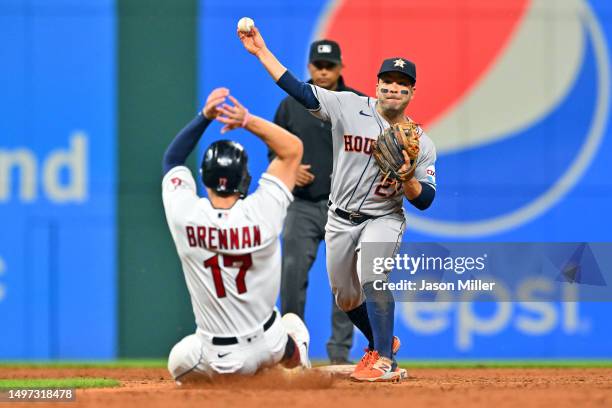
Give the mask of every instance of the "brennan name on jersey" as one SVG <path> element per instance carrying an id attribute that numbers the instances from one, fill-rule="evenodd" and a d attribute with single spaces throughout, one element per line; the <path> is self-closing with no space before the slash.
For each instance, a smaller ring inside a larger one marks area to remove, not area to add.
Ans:
<path id="1" fill-rule="evenodd" d="M 257 247 L 261 245 L 261 233 L 259 225 L 246 226 L 226 229 L 207 226 L 186 226 L 186 233 L 188 241 L 190 247 L 199 247 L 209 249 L 229 250 L 236 249 L 240 249 Z"/>

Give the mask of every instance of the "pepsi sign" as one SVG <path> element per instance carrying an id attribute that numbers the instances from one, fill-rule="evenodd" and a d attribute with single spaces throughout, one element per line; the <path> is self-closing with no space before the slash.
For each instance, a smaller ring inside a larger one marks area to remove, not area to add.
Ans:
<path id="1" fill-rule="evenodd" d="M 332 38 L 341 44 L 346 65 L 346 77 L 349 84 L 372 94 L 376 70 L 381 61 L 391 55 L 401 55 L 416 62 L 418 73 L 417 92 L 406 113 L 424 126 L 436 145 L 438 154 L 439 196 L 434 206 L 425 213 L 408 213 L 408 228 L 428 235 L 464 238 L 484 237 L 510 231 L 543 215 L 566 197 L 581 180 L 597 153 L 605 133 L 609 106 L 609 65 L 608 44 L 597 16 L 586 1 L 508 0 L 501 2 L 474 2 L 462 4 L 449 0 L 436 2 L 414 1 L 399 4 L 395 2 L 381 2 L 375 6 L 367 2 L 337 1 L 319 20 L 317 38 Z M 364 21 L 359 17 L 373 10 L 377 12 Z M 355 30 L 357 19 L 360 29 Z"/>
<path id="2" fill-rule="evenodd" d="M 278 2 L 267 0 L 256 3 L 239 0 L 230 6 L 219 0 L 201 0 L 199 92 L 202 101 L 213 87 L 227 86 L 252 112 L 271 119 L 285 93 L 276 86 L 256 58 L 246 52 L 235 36 L 235 23 L 246 14 L 254 19 L 269 47 L 286 67 L 299 77 L 307 79 L 308 48 L 313 40 L 328 38 L 338 42 L 342 50 L 345 84 L 373 96 L 379 67 L 385 57 L 405 57 L 415 62 L 418 71 L 415 95 L 406 113 L 422 125 L 437 147 L 438 159 L 434 176 L 437 182 L 436 200 L 428 210 L 420 212 L 407 205 L 406 242 L 442 242 L 454 240 L 513 242 L 537 242 L 612 241 L 611 190 L 612 145 L 609 136 L 609 48 L 612 26 L 604 16 L 610 14 L 609 2 L 580 0 L 516 0 L 459 2 L 452 0 L 367 1 L 355 0 Z M 397 303 L 395 331 L 409 347 L 402 347 L 400 357 L 440 358 L 481 357 L 599 357 L 612 355 L 608 317 L 611 309 L 608 303 L 541 302 L 537 303 L 419 304 Z M 330 335 L 329 287 L 322 249 L 310 273 L 305 317 L 313 340 L 310 348 L 314 357 L 326 357 L 325 344 Z M 251 158 L 251 171 L 256 178 L 267 166 L 265 145 L 240 130 L 231 136 L 245 143 Z M 358 358 L 364 341 L 358 333 L 352 356 Z M 212 127 L 207 143 L 218 137 Z M 219 49 L 224 51 L 223 63 L 219 63 Z"/>

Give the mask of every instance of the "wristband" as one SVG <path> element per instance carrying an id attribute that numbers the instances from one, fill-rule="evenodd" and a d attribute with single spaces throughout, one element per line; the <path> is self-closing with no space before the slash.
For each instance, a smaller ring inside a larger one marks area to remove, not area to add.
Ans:
<path id="1" fill-rule="evenodd" d="M 245 115 L 241 125 L 241 127 L 245 128 L 250 118 L 250 116 L 248 111 L 245 107 Z"/>

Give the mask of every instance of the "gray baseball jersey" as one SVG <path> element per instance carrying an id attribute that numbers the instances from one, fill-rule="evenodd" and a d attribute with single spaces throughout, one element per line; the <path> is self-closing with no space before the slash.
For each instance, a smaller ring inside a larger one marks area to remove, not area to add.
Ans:
<path id="1" fill-rule="evenodd" d="M 333 142 L 333 167 L 330 200 L 339 207 L 348 211 L 357 211 L 371 215 L 381 215 L 402 211 L 403 191 L 397 191 L 387 183 L 383 184 L 382 175 L 372 155 L 372 142 L 390 125 L 376 110 L 376 99 L 357 95 L 351 92 L 333 92 L 311 84 L 314 93 L 320 104 L 320 109 L 310 112 L 322 120 L 331 121 Z M 432 141 L 420 127 L 420 151 L 415 172 L 415 178 L 436 188 L 435 171 L 436 151 Z"/>

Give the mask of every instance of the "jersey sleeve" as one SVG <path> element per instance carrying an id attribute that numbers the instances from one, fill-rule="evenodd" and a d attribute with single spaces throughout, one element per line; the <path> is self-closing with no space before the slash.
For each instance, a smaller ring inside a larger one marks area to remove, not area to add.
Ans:
<path id="1" fill-rule="evenodd" d="M 361 103 L 361 97 L 353 92 L 344 92 L 330 91 L 315 85 L 310 85 L 320 105 L 318 109 L 314 110 L 309 110 L 314 116 L 324 121 L 332 122 L 332 126 L 341 119 L 343 111 L 353 105 L 356 106 Z"/>
<path id="2" fill-rule="evenodd" d="M 259 180 L 259 185 L 255 192 L 245 198 L 245 208 L 250 218 L 256 220 L 262 225 L 266 225 L 270 234 L 269 238 L 276 238 L 282 230 L 288 207 L 293 200 L 292 194 L 283 182 L 279 179 L 265 172 Z"/>
<path id="3" fill-rule="evenodd" d="M 423 132 L 420 141 L 420 152 L 415 173 L 415 177 L 418 181 L 429 184 L 435 189 L 436 187 L 436 172 L 435 168 L 436 156 L 437 158 L 435 147 L 431 139 Z"/>
<path id="4" fill-rule="evenodd" d="M 197 203 L 199 199 L 197 192 L 196 184 L 191 172 L 186 166 L 176 166 L 166 173 L 162 182 L 162 197 L 164 206 L 169 223 L 179 221 L 181 216 L 187 214 L 189 209 Z"/>

